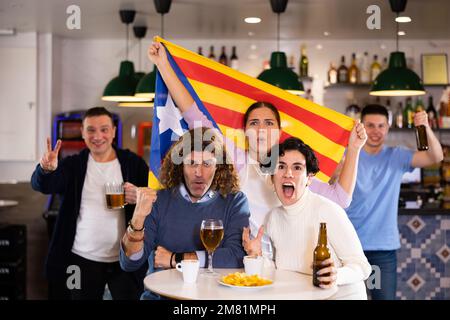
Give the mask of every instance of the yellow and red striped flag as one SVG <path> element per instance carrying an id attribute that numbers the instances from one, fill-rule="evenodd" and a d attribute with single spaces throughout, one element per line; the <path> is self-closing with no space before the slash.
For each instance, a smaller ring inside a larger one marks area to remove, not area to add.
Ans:
<path id="1" fill-rule="evenodd" d="M 206 109 L 223 134 L 232 141 L 236 141 L 236 131 L 243 133 L 242 129 L 243 116 L 247 108 L 256 101 L 266 101 L 272 103 L 280 112 L 282 127 L 281 141 L 290 136 L 299 137 L 314 150 L 319 161 L 320 171 L 316 176 L 321 180 L 327 182 L 341 159 L 348 143 L 350 132 L 354 125 L 354 120 L 347 116 L 264 82 L 176 45 L 159 37 L 155 37 L 155 41 L 163 43 L 168 51 L 169 60 L 176 63 L 175 71 L 191 93 L 195 92 L 194 100 L 201 105 L 201 109 Z M 161 158 L 155 156 L 159 149 L 159 131 L 154 124 L 152 133 L 152 152 L 150 158 L 151 176 L 148 180 L 155 182 Z M 160 76 L 157 82 L 156 94 L 158 98 L 158 81 L 162 81 Z M 237 144 L 237 147 L 244 148 L 245 146 Z"/>

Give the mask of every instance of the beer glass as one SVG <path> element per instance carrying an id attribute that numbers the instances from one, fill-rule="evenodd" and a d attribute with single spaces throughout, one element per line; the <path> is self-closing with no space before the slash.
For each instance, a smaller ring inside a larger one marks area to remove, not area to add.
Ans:
<path id="1" fill-rule="evenodd" d="M 203 244 L 208 252 L 208 270 L 203 273 L 207 275 L 213 276 L 218 275 L 213 269 L 212 262 L 213 254 L 215 250 L 219 245 L 223 238 L 224 234 L 223 224 L 221 220 L 215 219 L 207 219 L 202 221 L 201 226 L 200 233 L 200 237 Z"/>
<path id="2" fill-rule="evenodd" d="M 123 183 L 113 182 L 107 182 L 105 185 L 105 192 L 107 208 L 112 210 L 124 208 L 126 204 L 125 201 L 125 195 L 123 185 Z"/>

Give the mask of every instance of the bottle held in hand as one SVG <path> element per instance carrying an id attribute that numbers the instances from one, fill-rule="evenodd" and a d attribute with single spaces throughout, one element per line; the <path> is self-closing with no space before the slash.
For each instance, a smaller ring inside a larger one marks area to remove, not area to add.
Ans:
<path id="1" fill-rule="evenodd" d="M 416 137 L 417 149 L 420 151 L 424 151 L 429 149 L 428 144 L 426 129 L 427 128 L 423 125 L 418 125 L 420 126 L 415 127 L 415 133 Z"/>
<path id="2" fill-rule="evenodd" d="M 320 223 L 320 227 L 317 246 L 316 247 L 313 254 L 313 285 L 317 287 L 321 284 L 318 278 L 317 272 L 322 268 L 321 263 L 331 257 L 331 254 L 327 244 L 327 234 L 326 223 Z M 324 274 L 320 276 L 329 276 L 329 274 Z M 327 282 L 322 284 L 328 284 Z"/>
<path id="3" fill-rule="evenodd" d="M 423 151 L 428 150 L 428 142 L 427 137 L 426 128 L 424 125 L 420 125 L 415 127 L 415 132 L 417 147 L 419 151 Z M 419 112 L 424 110 L 423 104 L 421 99 L 419 98 L 418 97 L 416 104 L 416 112 Z"/>

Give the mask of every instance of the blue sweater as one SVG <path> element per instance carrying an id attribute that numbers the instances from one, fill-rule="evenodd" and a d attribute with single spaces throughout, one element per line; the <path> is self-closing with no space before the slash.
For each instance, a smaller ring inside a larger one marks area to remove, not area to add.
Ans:
<path id="1" fill-rule="evenodd" d="M 242 231 L 249 223 L 249 209 L 246 196 L 241 192 L 223 197 L 217 192 L 209 201 L 198 203 L 192 203 L 183 198 L 178 187 L 172 189 L 159 191 L 157 199 L 153 206 L 151 214 L 147 217 L 144 224 L 145 230 L 144 252 L 142 257 L 135 261 L 129 259 L 121 247 L 120 254 L 120 263 L 123 270 L 128 271 L 135 271 L 146 262 L 150 254 L 159 245 L 173 252 L 194 252 L 198 250 L 204 250 L 200 237 L 200 226 L 202 220 L 210 218 L 222 219 L 224 227 L 224 238 L 214 253 L 212 266 L 220 268 L 238 268 L 243 266 L 243 258 L 245 254 L 242 245 Z"/>

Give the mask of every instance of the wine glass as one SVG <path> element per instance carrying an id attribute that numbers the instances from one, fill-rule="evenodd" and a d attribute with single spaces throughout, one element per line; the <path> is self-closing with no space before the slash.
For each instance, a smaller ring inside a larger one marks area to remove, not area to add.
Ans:
<path id="1" fill-rule="evenodd" d="M 218 219 L 207 219 L 202 221 L 200 231 L 200 237 L 202 242 L 204 246 L 208 252 L 208 270 L 203 273 L 206 275 L 214 276 L 218 274 L 213 270 L 212 262 L 213 254 L 215 250 L 219 245 L 224 235 L 224 230 L 222 221 Z"/>

